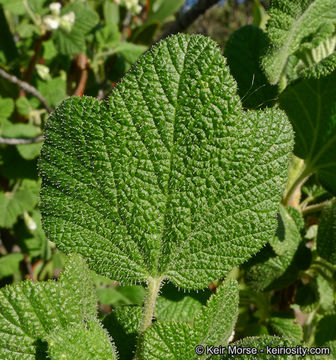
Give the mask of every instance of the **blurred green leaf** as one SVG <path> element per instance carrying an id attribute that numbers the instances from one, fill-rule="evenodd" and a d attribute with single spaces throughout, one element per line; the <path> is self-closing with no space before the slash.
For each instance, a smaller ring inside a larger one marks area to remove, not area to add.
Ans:
<path id="1" fill-rule="evenodd" d="M 140 285 L 138 286 L 126 286 L 104 287 L 98 288 L 96 289 L 98 299 L 101 304 L 108 305 L 118 306 L 125 305 L 142 305 L 145 294 L 145 289 Z"/>
<path id="2" fill-rule="evenodd" d="M 33 138 L 41 134 L 41 132 L 35 125 L 27 124 L 20 123 L 18 124 L 13 124 L 5 128 L 2 135 L 3 137 L 12 138 L 19 138 L 28 139 Z M 25 159 L 30 160 L 36 158 L 40 153 L 42 146 L 42 142 L 36 143 L 20 145 L 16 145 L 19 153 Z"/>
<path id="3" fill-rule="evenodd" d="M 33 182 L 29 180 L 25 180 L 19 188 L 13 192 L 5 192 L 7 193 L 0 192 L 0 227 L 9 228 L 13 226 L 16 221 L 18 216 L 22 214 L 25 211 L 30 211 L 34 208 L 38 201 L 38 191 L 31 186 Z"/>
<path id="4" fill-rule="evenodd" d="M 157 1 L 151 6 L 150 11 L 148 15 L 147 23 L 151 23 L 157 21 L 161 22 L 161 24 L 163 23 L 175 14 L 185 2 L 184 0 L 172 0 L 168 1 Z"/>
<path id="5" fill-rule="evenodd" d="M 47 102 L 50 106 L 57 106 L 61 101 L 65 99 L 66 95 L 66 82 L 60 77 L 56 77 L 51 80 L 47 82 L 38 80 L 38 89 L 45 98 Z"/>
<path id="6" fill-rule="evenodd" d="M 119 42 L 121 38 L 121 35 L 117 26 L 117 25 L 113 24 L 109 24 L 95 32 L 96 39 L 101 49 L 109 49 L 115 47 Z"/>
<path id="7" fill-rule="evenodd" d="M 0 279 L 4 277 L 10 276 L 14 274 L 16 274 L 20 272 L 19 267 L 21 261 L 23 260 L 24 256 L 22 253 L 12 253 L 14 254 L 10 254 L 0 257 Z"/>
<path id="8" fill-rule="evenodd" d="M 275 333 L 275 334 L 286 338 L 292 340 L 297 343 L 301 343 L 303 336 L 303 329 L 296 321 L 294 314 L 289 312 L 282 312 L 280 313 L 274 313 L 270 316 L 269 325 Z"/>
<path id="9" fill-rule="evenodd" d="M 2 58 L 1 53 L 3 53 L 3 60 L 4 62 L 9 63 L 14 60 L 18 58 L 18 52 L 16 47 L 16 43 L 14 42 L 14 38 L 9 27 L 7 20 L 5 16 L 4 11 L 2 5 L 5 2 L 0 0 L 0 35 L 1 33 L 0 40 L 0 62 Z"/>
<path id="10" fill-rule="evenodd" d="M 103 11 L 105 22 L 108 26 L 108 24 L 118 25 L 120 16 L 119 11 L 119 5 L 118 5 L 111 0 L 105 0 L 103 4 Z"/>
<path id="11" fill-rule="evenodd" d="M 16 15 L 21 15 L 25 14 L 26 10 L 25 6 L 24 5 L 24 1 L 22 0 L 9 0 L 11 1 L 5 0 L 0 0 L 0 4 L 2 4 L 5 10 L 7 10 L 13 14 Z"/>
<path id="12" fill-rule="evenodd" d="M 319 304 L 319 295 L 317 285 L 315 281 L 312 281 L 307 284 L 300 284 L 300 285 L 297 290 L 295 297 L 295 303 L 299 305 L 301 310 L 306 313 L 312 312 L 315 308 L 316 309 Z"/>
<path id="13" fill-rule="evenodd" d="M 14 108 L 14 101 L 10 98 L 1 98 L 0 96 L 0 122 L 2 122 L 4 120 L 9 118 L 13 112 Z"/>
<path id="14" fill-rule="evenodd" d="M 99 21 L 99 17 L 97 13 L 89 7 L 79 2 L 74 2 L 62 8 L 61 14 L 64 15 L 73 11 L 75 15 L 75 22 L 70 32 L 67 31 L 60 28 L 55 31 L 52 36 L 55 42 L 56 47 L 60 53 L 69 56 L 76 55 L 86 51 L 86 44 L 85 40 L 86 36 L 94 27 Z"/>

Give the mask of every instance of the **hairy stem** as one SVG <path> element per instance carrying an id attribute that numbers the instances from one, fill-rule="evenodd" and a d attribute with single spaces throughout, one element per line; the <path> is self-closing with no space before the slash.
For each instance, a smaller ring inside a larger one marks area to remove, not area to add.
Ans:
<path id="1" fill-rule="evenodd" d="M 142 360 L 141 353 L 142 344 L 143 340 L 143 334 L 148 328 L 152 323 L 153 316 L 156 302 L 163 279 L 162 277 L 158 278 L 151 278 L 148 280 L 147 291 L 144 303 L 143 310 L 143 315 L 138 339 L 137 343 L 137 347 L 135 357 L 136 360 Z"/>
<path id="2" fill-rule="evenodd" d="M 321 212 L 324 208 L 330 201 L 331 200 L 327 200 L 321 203 L 315 204 L 308 206 L 302 210 L 302 214 L 305 215 L 317 212 Z"/>
<path id="3" fill-rule="evenodd" d="M 151 325 L 152 321 L 157 298 L 161 285 L 163 279 L 161 278 L 151 278 L 148 282 L 146 298 L 145 299 L 144 305 L 142 322 L 140 332 L 142 333 Z"/>
<path id="4" fill-rule="evenodd" d="M 297 177 L 288 190 L 285 196 L 283 201 L 284 205 L 288 206 L 289 205 L 293 205 L 293 202 L 295 194 L 299 191 L 301 187 L 307 180 L 310 176 L 311 174 L 311 170 L 305 165 L 302 169 L 302 170 Z"/>

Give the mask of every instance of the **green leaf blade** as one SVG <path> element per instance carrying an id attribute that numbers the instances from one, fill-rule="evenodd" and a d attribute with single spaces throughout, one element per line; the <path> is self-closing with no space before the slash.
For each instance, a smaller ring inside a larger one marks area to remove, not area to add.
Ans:
<path id="1" fill-rule="evenodd" d="M 201 36 L 177 35 L 159 43 L 138 60 L 136 65 L 115 88 L 107 104 L 88 98 L 65 100 L 49 120 L 40 165 L 43 182 L 41 194 L 44 228 L 50 239 L 66 252 L 77 252 L 86 257 L 90 266 L 102 275 L 129 283 L 145 281 L 150 277 L 167 277 L 179 286 L 189 288 L 205 288 L 210 281 L 224 276 L 234 266 L 244 261 L 260 248 L 274 231 L 276 212 L 285 180 L 289 153 L 292 147 L 292 129 L 281 111 L 251 112 L 243 113 L 234 82 L 215 43 Z"/>

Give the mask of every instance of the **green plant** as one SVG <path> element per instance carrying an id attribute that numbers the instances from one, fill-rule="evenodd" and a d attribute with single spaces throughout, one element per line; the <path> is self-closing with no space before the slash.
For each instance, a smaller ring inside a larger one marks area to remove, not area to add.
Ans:
<path id="1" fill-rule="evenodd" d="M 293 359 L 303 356 L 307 359 L 333 359 L 336 348 L 336 335 L 332 330 L 335 320 L 335 164 L 333 158 L 336 137 L 334 79 L 336 4 L 334 0 L 313 0 L 294 3 L 286 0 L 273 0 L 267 16 L 258 0 L 254 6 L 254 24 L 238 29 L 228 41 L 223 57 L 216 43 L 200 35 L 176 35 L 161 41 L 140 57 L 105 100 L 86 96 L 69 98 L 62 101 L 46 122 L 43 145 L 39 162 L 39 174 L 42 179 L 40 209 L 46 238 L 67 254 L 65 267 L 57 281 L 35 282 L 28 280 L 0 289 L 0 359 L 166 359 L 187 360 L 200 358 Z M 36 197 L 28 197 L 25 191 L 37 193 L 36 180 L 19 182 L 2 203 L 9 209 L 6 219 L 12 226 L 23 211 L 27 226 L 35 222 Z M 130 36 L 136 44 L 141 33 L 145 44 L 161 17 L 159 1 L 148 6 L 148 20 Z M 109 30 L 94 33 L 104 48 L 101 56 L 93 57 L 93 66 L 100 66 L 105 56 L 135 44 L 109 45 Z M 24 255 L 16 253 L 0 258 L 0 273 L 16 272 Z M 14 110 L 9 98 L 3 104 L 5 117 Z M 126 1 L 122 5 L 136 12 L 141 9 Z M 313 346 L 322 347 L 317 357 L 309 349 Z M 39 153 L 40 149 L 29 143 L 31 153 Z M 281 352 L 288 348 L 292 354 Z"/>

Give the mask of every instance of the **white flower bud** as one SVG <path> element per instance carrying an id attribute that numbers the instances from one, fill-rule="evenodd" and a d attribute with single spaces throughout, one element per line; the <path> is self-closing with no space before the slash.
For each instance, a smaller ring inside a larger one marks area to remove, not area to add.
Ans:
<path id="1" fill-rule="evenodd" d="M 60 24 L 60 19 L 54 16 L 46 16 L 43 20 L 44 25 L 46 26 L 47 30 L 54 30 L 58 29 L 58 28 Z"/>
<path id="2" fill-rule="evenodd" d="M 60 27 L 64 30 L 68 32 L 70 32 L 71 31 L 73 26 L 75 22 L 75 14 L 74 12 L 70 12 L 64 15 L 60 18 Z"/>
<path id="3" fill-rule="evenodd" d="M 37 225 L 30 215 L 29 216 L 28 212 L 24 212 L 23 214 L 25 225 L 26 223 L 27 228 L 31 231 L 33 231 L 37 229 Z"/>
<path id="4" fill-rule="evenodd" d="M 53 15 L 59 15 L 61 7 L 62 7 L 61 3 L 57 2 L 54 2 L 50 4 L 49 7 Z"/>

